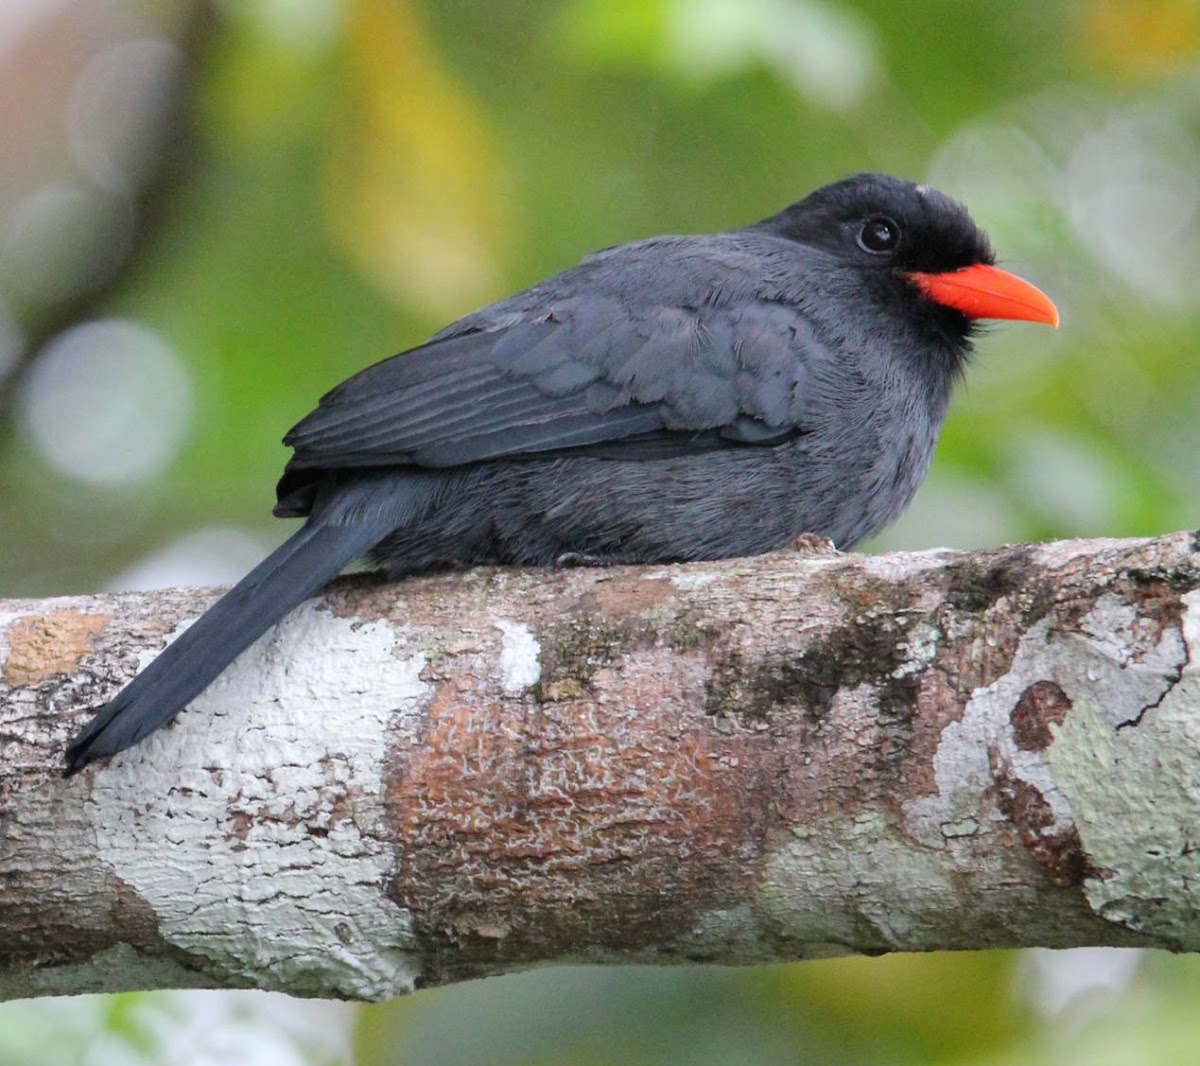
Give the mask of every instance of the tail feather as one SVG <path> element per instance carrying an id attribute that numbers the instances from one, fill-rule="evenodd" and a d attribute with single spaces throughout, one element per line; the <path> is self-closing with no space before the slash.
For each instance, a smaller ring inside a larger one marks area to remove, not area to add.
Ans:
<path id="1" fill-rule="evenodd" d="M 65 777 L 73 775 L 93 761 L 128 748 L 175 716 L 271 625 L 333 578 L 341 569 L 364 554 L 395 527 L 394 515 L 385 515 L 386 508 L 374 508 L 370 516 L 353 522 L 312 520 L 262 562 L 181 635 L 87 724 L 67 749 Z"/>

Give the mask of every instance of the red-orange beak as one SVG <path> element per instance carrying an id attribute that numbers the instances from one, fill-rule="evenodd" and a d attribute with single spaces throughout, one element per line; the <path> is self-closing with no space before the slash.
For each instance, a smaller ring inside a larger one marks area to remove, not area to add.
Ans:
<path id="1" fill-rule="evenodd" d="M 956 271 L 943 273 L 911 273 L 907 274 L 926 295 L 939 304 L 956 309 L 972 318 L 1023 320 L 1044 323 L 1058 328 L 1059 314 L 1053 302 L 1036 287 L 1019 277 L 990 265 L 974 265 Z"/>

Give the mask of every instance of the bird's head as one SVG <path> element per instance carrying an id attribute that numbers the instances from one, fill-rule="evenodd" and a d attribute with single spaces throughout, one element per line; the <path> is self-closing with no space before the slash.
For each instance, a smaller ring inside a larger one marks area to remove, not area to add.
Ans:
<path id="1" fill-rule="evenodd" d="M 962 205 L 934 189 L 881 174 L 859 174 L 823 187 L 759 225 L 760 229 L 830 254 L 839 262 L 853 266 L 866 281 L 868 289 L 889 303 L 901 303 L 909 314 L 927 320 L 945 334 L 967 338 L 975 321 L 982 319 L 1020 319 L 1058 326 L 1058 311 L 1046 295 L 1030 283 L 996 267 L 990 243 Z"/>

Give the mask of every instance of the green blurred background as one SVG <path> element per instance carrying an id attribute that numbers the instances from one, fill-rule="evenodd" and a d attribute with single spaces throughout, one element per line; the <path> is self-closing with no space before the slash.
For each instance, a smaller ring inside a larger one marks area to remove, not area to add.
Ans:
<path id="1" fill-rule="evenodd" d="M 950 416 L 931 476 L 907 515 L 867 550 L 1157 533 L 1200 525 L 1200 359 L 1200 6 L 1193 0 L 1010 0 L 1006 3 L 815 0 L 5 0 L 0 7 L 0 595 L 27 596 L 234 580 L 285 534 L 269 515 L 285 430 L 349 372 L 419 341 L 448 320 L 611 244 L 649 234 L 720 229 L 760 218 L 846 172 L 878 168 L 929 182 L 966 201 L 1007 264 L 1047 289 L 1063 312 L 1059 333 L 1012 324 L 991 331 Z M 547 970 L 356 1008 L 244 993 L 154 994 L 12 1004 L 0 1009 L 0 1066 L 10 1063 L 972 1063 L 1173 1063 L 1197 1061 L 1200 967 L 1191 959 L 1095 951 L 845 960 L 751 970 Z"/>

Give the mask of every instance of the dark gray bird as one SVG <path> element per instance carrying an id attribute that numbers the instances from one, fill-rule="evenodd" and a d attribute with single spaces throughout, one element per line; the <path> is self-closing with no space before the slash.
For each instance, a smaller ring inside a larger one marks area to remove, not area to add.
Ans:
<path id="1" fill-rule="evenodd" d="M 277 488 L 277 516 L 306 518 L 305 525 L 229 592 L 98 713 L 67 749 L 67 775 L 134 744 L 174 716 L 264 631 L 358 557 L 368 556 L 391 577 L 483 563 L 542 565 L 565 561 L 641 563 L 724 558 L 775 550 L 808 531 L 848 548 L 882 528 L 906 506 L 927 471 L 953 385 L 962 372 L 977 318 L 1010 318 L 1058 324 L 1054 304 L 1033 286 L 996 268 L 987 239 L 960 205 L 934 190 L 883 175 L 862 174 L 828 185 L 759 224 L 720 234 L 658 237 L 605 250 L 514 296 L 462 318 L 422 346 L 367 368 L 330 392 L 284 439 L 295 451 Z"/>

